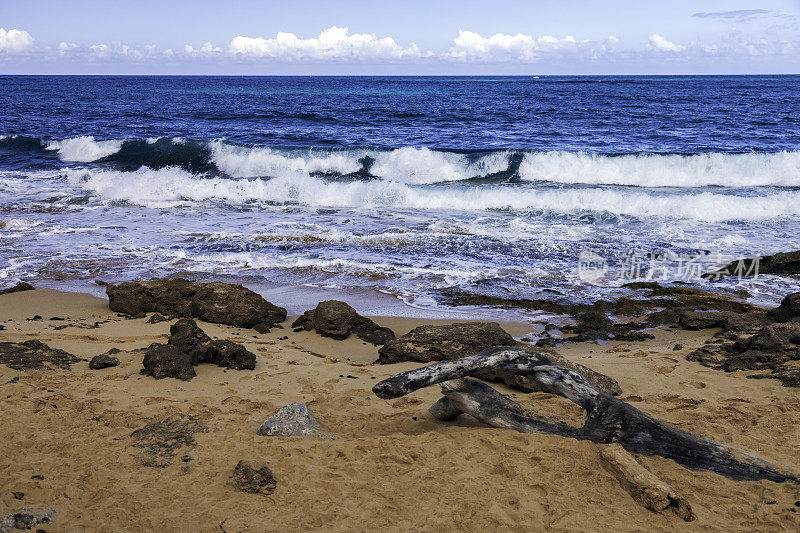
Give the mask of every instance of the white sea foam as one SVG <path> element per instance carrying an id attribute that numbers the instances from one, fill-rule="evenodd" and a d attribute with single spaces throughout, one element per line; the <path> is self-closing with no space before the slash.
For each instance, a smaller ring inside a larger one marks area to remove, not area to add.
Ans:
<path id="1" fill-rule="evenodd" d="M 688 155 L 632 155 L 612 156 L 574 152 L 553 151 L 526 154 L 518 172 L 523 180 L 540 180 L 561 183 L 608 184 L 655 187 L 673 186 L 678 187 L 723 186 L 734 187 L 757 186 L 800 186 L 800 152 L 731 154 L 715 153 Z"/>
<path id="2" fill-rule="evenodd" d="M 390 180 L 344 182 L 332 182 L 312 177 L 303 172 L 296 171 L 271 179 L 230 179 L 201 177 L 177 168 L 153 170 L 144 167 L 135 172 L 69 169 L 66 173 L 71 184 L 93 192 L 106 201 L 123 201 L 150 207 L 161 207 L 207 201 L 220 201 L 231 204 L 259 203 L 284 204 L 298 204 L 319 207 L 374 209 L 386 208 L 453 211 L 509 210 L 516 211 L 538 211 L 570 214 L 601 213 L 642 218 L 686 219 L 713 222 L 736 220 L 755 220 L 800 215 L 800 191 L 785 191 L 746 196 L 713 192 L 698 192 L 669 194 L 633 189 L 583 188 L 564 189 L 498 186 L 458 187 L 436 186 L 416 187 Z"/>
<path id="3" fill-rule="evenodd" d="M 121 149 L 124 140 L 115 140 L 97 141 L 91 136 L 83 136 L 56 141 L 51 141 L 46 145 L 46 149 L 58 151 L 59 156 L 63 161 L 86 162 L 92 162 L 115 153 Z"/>
<path id="4" fill-rule="evenodd" d="M 371 155 L 377 159 L 371 170 L 371 174 L 390 180 L 395 180 L 410 184 L 426 184 L 467 179 L 502 171 L 508 167 L 508 153 L 498 152 L 487 155 L 471 163 L 465 155 L 431 150 L 425 147 L 421 148 L 404 147 L 388 152 L 379 152 Z"/>
<path id="5" fill-rule="evenodd" d="M 211 142 L 212 160 L 220 170 L 233 177 L 260 177 L 265 176 L 274 177 L 293 171 L 302 171 L 307 173 L 318 172 L 333 172 L 341 174 L 345 174 L 357 171 L 362 167 L 358 161 L 359 157 L 363 157 L 364 153 L 359 151 L 338 152 L 297 155 L 292 155 L 268 148 L 253 148 L 233 146 L 220 141 Z"/>

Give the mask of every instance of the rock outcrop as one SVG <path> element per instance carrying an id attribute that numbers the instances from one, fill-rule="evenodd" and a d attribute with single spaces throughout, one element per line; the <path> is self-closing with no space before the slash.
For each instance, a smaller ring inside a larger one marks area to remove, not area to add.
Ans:
<path id="1" fill-rule="evenodd" d="M 257 434 L 263 436 L 306 436 L 318 434 L 324 431 L 311 412 L 305 404 L 296 402 L 283 407 L 273 416 L 267 419 L 258 429 Z"/>
<path id="2" fill-rule="evenodd" d="M 240 285 L 217 282 L 203 283 L 177 278 L 146 281 L 123 282 L 117 285 L 107 285 L 106 292 L 109 298 L 109 308 L 113 311 L 133 316 L 139 316 L 145 313 L 156 312 L 161 314 L 192 318 L 244 328 L 251 328 L 260 324 L 271 326 L 286 320 L 286 310 L 272 304 L 256 293 Z"/>
<path id="3" fill-rule="evenodd" d="M 364 341 L 376 345 L 382 345 L 396 338 L 391 329 L 380 326 L 370 319 L 359 315 L 354 308 L 344 302 L 333 300 L 319 302 L 316 308 L 305 312 L 302 316 L 298 317 L 292 325 L 293 328 L 300 328 L 310 331 L 315 331 L 320 335 L 338 340 L 344 340 L 352 334 Z"/>
<path id="4" fill-rule="evenodd" d="M 235 467 L 231 480 L 231 485 L 244 492 L 268 495 L 273 493 L 276 490 L 277 482 L 271 470 L 266 464 L 256 461 L 240 460 Z"/>
<path id="5" fill-rule="evenodd" d="M 732 262 L 717 270 L 701 274 L 703 278 L 714 280 L 732 276 L 737 277 L 748 277 L 763 274 L 786 275 L 795 275 L 800 274 L 800 251 L 792 251 L 778 254 L 739 259 Z"/>
<path id="6" fill-rule="evenodd" d="M 71 370 L 71 364 L 81 361 L 81 359 L 65 351 L 52 348 L 39 340 L 30 340 L 20 343 L 0 342 L 0 363 L 16 370 L 49 370 L 55 367 L 64 370 Z"/>
<path id="7" fill-rule="evenodd" d="M 699 362 L 705 366 L 730 372 L 738 370 L 761 372 L 747 377 L 756 378 L 776 378 L 785 386 L 800 387 L 800 292 L 786 296 L 779 307 L 767 312 L 763 311 L 729 317 L 723 326 L 723 330 L 715 336 L 719 339 L 712 343 L 708 343 L 687 355 L 687 360 Z"/>
<path id="8" fill-rule="evenodd" d="M 422 325 L 397 339 L 389 342 L 379 349 L 379 363 L 384 364 L 412 361 L 423 363 L 454 359 L 475 353 L 494 346 L 514 346 L 517 342 L 496 322 L 463 322 L 446 325 Z"/>
<path id="9" fill-rule="evenodd" d="M 32 290 L 36 289 L 30 284 L 25 282 L 21 282 L 16 285 L 12 287 L 6 289 L 0 290 L 0 295 L 13 293 Z"/>
<path id="10" fill-rule="evenodd" d="M 791 320 L 800 318 L 800 292 L 787 295 L 782 301 L 779 307 L 769 312 L 769 317 L 779 322 L 787 322 Z"/>
<path id="11" fill-rule="evenodd" d="M 170 327 L 170 337 L 167 344 L 152 344 L 145 353 L 142 373 L 160 379 L 166 377 L 189 380 L 196 376 L 193 366 L 200 364 L 212 364 L 222 367 L 239 370 L 251 370 L 255 368 L 256 356 L 242 345 L 226 340 L 212 340 L 192 319 L 182 318 Z"/>

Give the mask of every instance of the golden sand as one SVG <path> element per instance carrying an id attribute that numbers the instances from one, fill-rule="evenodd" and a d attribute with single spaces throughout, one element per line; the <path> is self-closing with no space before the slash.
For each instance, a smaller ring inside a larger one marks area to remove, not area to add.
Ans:
<path id="1" fill-rule="evenodd" d="M 370 392 L 376 382 L 416 364 L 372 365 L 378 349 L 358 340 L 333 341 L 309 332 L 275 329 L 266 334 L 200 322 L 208 335 L 243 343 L 259 357 L 254 371 L 233 371 L 202 364 L 191 382 L 140 376 L 142 352 L 133 351 L 167 339 L 170 322 L 147 324 L 145 319 L 126 319 L 109 312 L 106 301 L 86 295 L 39 290 L 0 296 L 0 342 L 37 339 L 86 359 L 118 347 L 121 366 L 92 372 L 85 361 L 74 364 L 71 371 L 19 371 L 0 365 L 0 516 L 23 508 L 56 510 L 47 531 L 407 531 L 501 530 L 520 531 L 800 531 L 800 487 L 790 484 L 733 481 L 712 473 L 691 471 L 660 457 L 637 457 L 643 465 L 690 501 L 698 520 L 687 524 L 673 514 L 658 514 L 640 507 L 602 465 L 597 445 L 554 436 L 525 434 L 485 427 L 464 415 L 453 422 L 439 423 L 426 410 L 440 396 L 434 386 L 397 400 L 381 401 Z M 756 454 L 787 470 L 800 470 L 800 392 L 770 380 L 749 380 L 744 373 L 727 374 L 686 361 L 685 354 L 703 343 L 712 333 L 658 331 L 656 340 L 643 343 L 574 344 L 558 350 L 561 355 L 616 378 L 624 391 L 621 398 L 647 413 L 692 432 Z M 131 431 L 177 412 L 195 416 L 209 431 L 195 434 L 196 445 L 179 448 L 171 465 L 161 468 L 142 466 Z M 281 438 L 256 436 L 258 425 L 285 404 L 304 401 L 332 437 Z M 278 488 L 271 496 L 242 493 L 227 483 L 239 459 L 259 460 L 271 466 Z M 527 394 L 502 389 L 530 409 L 580 422 L 583 412 L 565 400 L 541 393 Z M 424 321 L 375 317 L 375 321 L 402 334 Z M 503 324 L 516 337 L 530 330 L 525 324 Z"/>

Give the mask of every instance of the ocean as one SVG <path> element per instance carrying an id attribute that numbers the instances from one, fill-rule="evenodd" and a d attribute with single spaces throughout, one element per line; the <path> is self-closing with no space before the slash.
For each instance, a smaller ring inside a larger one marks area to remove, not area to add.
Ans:
<path id="1" fill-rule="evenodd" d="M 0 285 L 29 280 L 38 286 L 99 292 L 95 279 L 109 282 L 174 275 L 242 282 L 266 295 L 282 294 L 289 311 L 303 311 L 291 288 L 303 287 L 319 296 L 374 292 L 421 310 L 445 310 L 462 294 L 490 296 L 497 302 L 522 298 L 588 301 L 631 293 L 623 284 L 639 280 L 744 290 L 755 303 L 773 304 L 800 287 L 794 279 L 766 276 L 709 283 L 698 275 L 738 257 L 800 249 L 800 76 L 611 77 L 0 77 Z M 492 306 L 470 309 L 470 313 L 492 315 Z M 512 309 L 516 317 L 536 314 Z"/>

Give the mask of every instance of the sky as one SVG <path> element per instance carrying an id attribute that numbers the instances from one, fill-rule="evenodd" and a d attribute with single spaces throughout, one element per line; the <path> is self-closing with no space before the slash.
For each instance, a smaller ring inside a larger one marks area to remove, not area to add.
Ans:
<path id="1" fill-rule="evenodd" d="M 292 2 L 199 0 L 189 2 L 89 0 L 55 1 L 0 0 L 0 74 L 165 74 L 314 75 L 693 74 L 739 74 L 800 73 L 800 0 L 656 1 L 613 1 L 405 0 L 401 2 L 296 0 Z"/>

